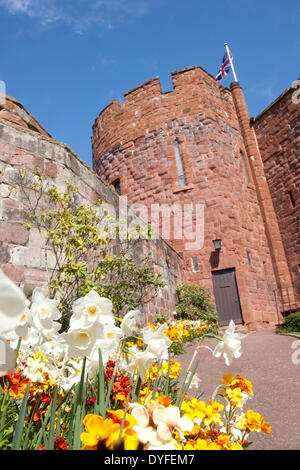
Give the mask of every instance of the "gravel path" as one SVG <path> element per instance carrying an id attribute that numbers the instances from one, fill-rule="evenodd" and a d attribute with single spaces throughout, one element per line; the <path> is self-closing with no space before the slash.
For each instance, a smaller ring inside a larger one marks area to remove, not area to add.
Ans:
<path id="1" fill-rule="evenodd" d="M 271 435 L 267 435 L 263 433 L 252 433 L 250 440 L 254 443 L 248 448 L 255 450 L 300 450 L 300 338 L 284 335 L 276 335 L 275 329 L 265 329 L 261 331 L 250 333 L 242 341 L 242 357 L 234 360 L 230 366 L 226 366 L 223 358 L 214 358 L 208 349 L 200 349 L 201 360 L 198 367 L 197 372 L 202 381 L 198 390 L 205 393 L 201 399 L 208 401 L 215 389 L 218 383 L 222 381 L 223 374 L 229 372 L 234 375 L 239 374 L 252 382 L 254 394 L 245 406 L 245 410 L 252 409 L 262 414 L 272 427 Z M 182 363 L 182 371 L 186 371 L 194 351 L 195 345 L 185 347 L 186 353 L 175 358 Z M 203 344 L 214 348 L 218 341 L 207 337 Z M 195 395 L 194 389 L 191 394 Z"/>

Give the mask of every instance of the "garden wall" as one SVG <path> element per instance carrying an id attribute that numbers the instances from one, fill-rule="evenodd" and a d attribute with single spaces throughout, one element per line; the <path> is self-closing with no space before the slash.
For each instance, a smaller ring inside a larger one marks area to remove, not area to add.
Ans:
<path id="1" fill-rule="evenodd" d="M 38 129 L 33 130 L 21 122 L 16 123 L 11 117 L 8 121 L 6 114 L 4 119 L 0 118 L 0 266 L 9 277 L 20 285 L 28 294 L 36 285 L 47 289 L 50 273 L 54 263 L 52 251 L 45 248 L 42 238 L 36 228 L 26 230 L 26 216 L 29 206 L 22 188 L 25 184 L 27 194 L 34 190 L 29 188 L 35 181 L 34 174 L 37 168 L 48 187 L 54 186 L 62 193 L 70 182 L 77 185 L 81 199 L 89 203 L 94 203 L 100 198 L 117 209 L 119 198 L 117 194 L 113 191 L 83 162 L 77 156 L 68 146 L 51 138 L 46 132 L 41 133 Z M 151 241 L 141 240 L 135 248 L 135 255 L 136 259 L 151 251 L 152 261 L 155 267 L 156 272 L 161 274 L 166 287 L 160 288 L 155 298 L 150 301 L 146 308 L 147 320 L 157 314 L 171 315 L 175 306 L 175 289 L 177 284 L 183 280 L 183 264 L 181 258 L 163 239 L 159 238 Z M 25 172 L 27 176 L 22 179 L 20 175 L 21 169 L 21 174 Z M 17 109 L 18 104 L 15 100 L 11 100 Z"/>

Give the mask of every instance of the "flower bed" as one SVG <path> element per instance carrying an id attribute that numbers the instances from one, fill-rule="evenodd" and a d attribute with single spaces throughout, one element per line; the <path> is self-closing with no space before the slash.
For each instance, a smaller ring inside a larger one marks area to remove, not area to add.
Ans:
<path id="1" fill-rule="evenodd" d="M 177 355 L 181 354 L 185 352 L 183 345 L 201 338 L 204 334 L 209 333 L 217 332 L 218 327 L 215 322 L 210 322 L 202 320 L 177 320 L 173 321 L 158 323 L 149 324 L 154 332 L 156 330 L 165 323 L 166 327 L 164 334 L 173 342 L 169 349 L 169 352 Z"/>
<path id="2" fill-rule="evenodd" d="M 138 329 L 136 321 L 137 311 L 129 311 L 122 320 L 113 318 L 111 301 L 93 291 L 74 302 L 69 331 L 60 333 L 58 300 L 48 299 L 40 289 L 35 289 L 30 306 L 21 291 L 0 271 L 0 333 L 2 337 L 0 380 L 0 449 L 91 450 L 242 450 L 248 446 L 250 432 L 270 432 L 270 426 L 260 414 L 251 410 L 243 411 L 247 400 L 253 393 L 251 383 L 243 377 L 226 374 L 208 403 L 196 397 L 189 399 L 188 390 L 199 387 L 199 380 L 196 373 L 204 338 L 208 336 L 216 339 L 216 346 L 212 353 L 217 357 L 223 356 L 227 365 L 240 356 L 242 335 L 236 333 L 233 321 L 221 339 L 200 323 L 197 332 L 199 345 L 183 378 L 179 379 L 180 363 L 168 355 L 174 339 L 182 341 L 189 329 L 195 331 L 196 325 L 182 323 L 151 325 Z"/>

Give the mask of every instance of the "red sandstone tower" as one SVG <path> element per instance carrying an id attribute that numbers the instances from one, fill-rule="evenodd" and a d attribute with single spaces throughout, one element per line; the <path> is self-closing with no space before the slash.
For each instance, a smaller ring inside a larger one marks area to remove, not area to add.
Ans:
<path id="1" fill-rule="evenodd" d="M 277 299 L 279 287 L 292 285 L 290 274 L 262 162 L 242 91 L 238 83 L 234 83 L 231 90 L 223 87 L 219 88 L 215 78 L 199 67 L 191 67 L 172 74 L 174 90 L 167 93 L 162 93 L 159 78 L 155 78 L 125 94 L 125 102 L 121 106 L 116 99 L 106 107 L 95 121 L 92 140 L 94 170 L 120 194 L 127 197 L 129 205 L 137 208 L 142 204 L 147 207 L 150 222 L 154 208 L 170 207 L 173 215 L 173 227 L 167 240 L 184 258 L 186 280 L 192 283 L 200 283 L 209 288 L 214 296 L 221 324 L 227 324 L 231 318 L 237 323 L 244 323 L 249 330 L 279 322 L 280 314 Z M 189 212 L 186 224 L 187 229 L 178 234 L 183 215 Z M 216 251 L 213 242 L 221 238 L 221 249 Z M 164 222 L 161 216 L 160 229 Z"/>

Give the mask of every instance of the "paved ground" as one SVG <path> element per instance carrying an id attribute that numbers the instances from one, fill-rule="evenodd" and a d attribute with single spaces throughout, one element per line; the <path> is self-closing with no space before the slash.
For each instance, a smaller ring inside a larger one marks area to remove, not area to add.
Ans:
<path id="1" fill-rule="evenodd" d="M 252 409 L 262 414 L 272 427 L 271 434 L 257 433 L 251 434 L 252 445 L 248 450 L 300 450 L 300 364 L 293 363 L 292 354 L 296 352 L 295 345 L 300 350 L 300 338 L 289 336 L 276 335 L 274 329 L 265 329 L 261 331 L 250 333 L 242 341 L 242 347 L 243 353 L 241 358 L 233 360 L 231 366 L 226 366 L 223 358 L 214 358 L 209 350 L 205 349 L 200 350 L 201 359 L 197 372 L 202 381 L 200 385 L 201 392 L 205 392 L 202 399 L 208 401 L 215 389 L 217 384 L 222 381 L 223 374 L 230 371 L 234 376 L 238 373 L 252 382 L 254 394 L 245 406 L 245 410 Z M 192 356 L 195 346 L 185 348 L 186 354 L 177 357 L 182 362 L 182 369 L 186 370 Z M 218 341 L 207 337 L 203 343 L 213 348 Z M 300 351 L 296 357 L 300 360 Z"/>

